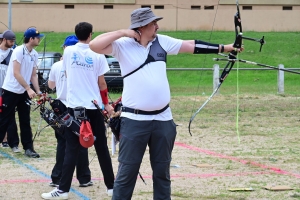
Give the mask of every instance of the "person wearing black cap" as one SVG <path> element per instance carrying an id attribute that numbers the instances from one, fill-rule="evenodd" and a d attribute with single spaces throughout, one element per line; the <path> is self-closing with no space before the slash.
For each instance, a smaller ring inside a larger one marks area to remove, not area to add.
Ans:
<path id="1" fill-rule="evenodd" d="M 56 88 L 56 92 L 57 96 L 55 101 L 58 101 L 62 106 L 59 112 L 62 113 L 67 110 L 66 106 L 67 104 L 66 100 L 67 86 L 65 72 L 63 69 L 63 60 L 60 60 L 52 65 L 51 70 L 49 75 L 48 84 L 49 88 L 53 89 Z M 64 132 L 59 133 L 55 130 L 55 136 L 57 140 L 56 157 L 56 162 L 52 170 L 51 177 L 52 181 L 49 185 L 53 187 L 58 187 L 59 185 L 62 174 L 64 157 L 65 157 L 66 141 L 64 134 Z M 76 176 L 80 184 L 79 187 L 86 187 L 94 185 L 91 179 L 91 172 L 89 168 L 88 149 L 80 146 L 79 155 L 80 159 L 77 160 L 76 167 Z M 69 35 L 65 40 L 62 46 L 64 50 L 68 46 L 74 45 L 78 42 L 78 38 L 74 35 Z"/>
<path id="2" fill-rule="evenodd" d="M 44 35 L 39 33 L 35 28 L 28 28 L 24 33 L 24 44 L 16 47 L 12 53 L 7 72 L 4 81 L 2 88 L 3 88 L 2 95 L 3 106 L 2 107 L 2 113 L 0 113 L 0 141 L 2 141 L 8 128 L 10 121 L 15 113 L 15 109 L 17 108 L 21 133 L 21 142 L 25 151 L 25 155 L 29 157 L 36 158 L 40 157 L 38 153 L 36 153 L 33 147 L 32 132 L 30 122 L 30 106 L 26 102 L 36 96 L 41 94 L 38 82 L 36 71 L 38 60 L 38 54 L 33 48 L 39 45 L 40 39 Z M 36 94 L 30 87 L 30 81 L 35 88 Z"/>
<path id="3" fill-rule="evenodd" d="M 0 100 L 2 103 L 2 86 L 5 78 L 9 63 L 12 53 L 12 47 L 14 46 L 16 37 L 13 31 L 9 30 L 5 30 L 0 36 L 2 40 L 1 44 L 0 45 Z M 19 143 L 19 139 L 17 131 L 17 126 L 14 114 L 8 127 L 7 132 L 3 141 L 2 142 L 2 146 L 5 147 L 11 147 L 11 148 L 15 153 L 19 153 L 20 151 L 18 147 Z M 0 108 L 1 112 L 2 108 Z"/>
<path id="4" fill-rule="evenodd" d="M 176 128 L 169 105 L 170 99 L 170 91 L 166 73 L 166 62 L 167 54 L 187 53 L 202 54 L 228 52 L 234 49 L 232 44 L 226 45 L 208 43 L 200 40 L 182 40 L 159 34 L 156 33 L 159 28 L 158 22 L 162 17 L 155 16 L 150 8 L 141 8 L 134 10 L 131 14 L 131 24 L 129 28 L 106 33 L 100 35 L 90 42 L 90 48 L 97 53 L 106 54 L 116 57 L 120 64 L 124 85 L 122 97 L 122 106 L 119 152 L 119 167 L 114 186 L 113 200 L 126 199 L 131 199 L 142 159 L 147 146 L 149 146 L 150 158 L 151 165 L 153 172 L 153 199 L 162 199 L 166 200 L 171 199 L 170 161 L 176 135 Z"/>
<path id="5" fill-rule="evenodd" d="M 81 123 L 80 130 L 84 124 L 90 124 L 88 131 L 80 131 L 80 136 L 78 136 L 68 129 L 65 129 L 64 135 L 66 139 L 66 148 L 62 174 L 59 187 L 48 193 L 44 193 L 40 196 L 45 199 L 68 199 L 68 194 L 70 190 L 73 175 L 81 146 L 88 148 L 89 147 L 94 146 L 97 154 L 99 164 L 102 172 L 107 194 L 108 196 L 112 196 L 113 192 L 114 178 L 115 180 L 111 159 L 108 148 L 103 115 L 100 113 L 92 102 L 92 100 L 96 100 L 98 103 L 103 102 L 106 110 L 109 114 L 113 114 L 113 109 L 108 100 L 108 94 L 107 85 L 104 78 L 104 75 L 109 69 L 105 56 L 97 54 L 89 49 L 89 43 L 92 38 L 93 30 L 92 24 L 85 22 L 80 22 L 75 27 L 75 33 L 79 41 L 76 45 L 70 46 L 64 50 L 63 59 L 63 70 L 66 70 L 67 80 L 67 91 L 66 95 L 67 101 L 67 107 L 69 115 L 73 118 L 80 117 L 76 111 L 80 109 L 84 114 L 86 121 Z M 91 133 L 92 132 L 96 138 L 96 141 Z M 89 133 L 86 135 L 83 133 Z"/>

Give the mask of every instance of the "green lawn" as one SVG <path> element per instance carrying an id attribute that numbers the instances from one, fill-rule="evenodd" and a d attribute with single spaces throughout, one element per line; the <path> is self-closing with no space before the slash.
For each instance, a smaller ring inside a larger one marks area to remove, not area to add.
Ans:
<path id="1" fill-rule="evenodd" d="M 283 64 L 286 68 L 300 68 L 299 62 L 300 60 L 300 32 L 244 32 L 244 36 L 255 38 L 260 38 L 265 35 L 266 44 L 262 47 L 262 52 L 259 52 L 260 43 L 244 40 L 245 49 L 243 53 L 239 54 L 239 58 L 269 65 L 277 67 L 279 64 Z M 237 78 L 237 71 L 233 70 L 229 75 L 221 88 L 222 93 L 236 93 L 237 89 L 237 80 L 239 85 L 239 91 L 242 92 L 263 94 L 266 93 L 277 94 L 277 72 L 274 70 L 239 70 Z M 168 76 L 172 93 L 174 95 L 210 94 L 212 91 L 212 71 L 205 71 L 168 71 Z M 176 56 L 172 55 L 168 56 L 168 68 L 212 68 L 214 64 L 219 64 L 220 68 L 224 67 L 227 62 L 217 62 L 212 60 L 219 55 L 203 55 L 181 54 Z M 198 31 L 174 31 L 170 32 L 159 32 L 163 34 L 177 38 L 189 40 L 199 39 L 216 43 L 221 43 L 226 44 L 234 42 L 235 36 L 235 32 L 214 31 L 216 32 Z M 36 49 L 38 52 L 47 51 L 51 51 L 62 52 L 61 46 L 66 36 L 73 33 L 48 33 L 46 37 Z M 300 94 L 299 83 L 299 75 L 285 72 L 285 94 Z M 262 67 L 240 63 L 236 63 L 234 68 L 260 68 Z M 22 33 L 17 33 L 17 43 L 22 44 Z M 98 35 L 100 33 L 95 33 L 94 36 Z"/>

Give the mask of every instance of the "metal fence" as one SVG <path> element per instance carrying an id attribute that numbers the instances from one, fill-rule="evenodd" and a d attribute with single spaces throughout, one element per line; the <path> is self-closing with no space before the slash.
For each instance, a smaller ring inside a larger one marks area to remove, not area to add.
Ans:
<path id="1" fill-rule="evenodd" d="M 220 71 L 224 70 L 222 69 L 224 68 L 220 68 L 218 64 L 214 64 L 213 67 L 214 68 L 167 68 L 167 70 L 172 71 L 213 71 L 213 90 L 215 90 L 219 83 Z M 277 88 L 278 94 L 284 94 L 284 71 L 282 70 L 291 70 L 295 71 L 300 70 L 300 68 L 284 68 L 284 65 L 282 64 L 281 63 L 278 67 L 277 74 L 278 72 L 277 84 Z M 238 68 L 238 70 L 273 70 L 275 69 L 269 68 Z M 230 70 L 237 70 L 237 68 L 233 68 Z"/>

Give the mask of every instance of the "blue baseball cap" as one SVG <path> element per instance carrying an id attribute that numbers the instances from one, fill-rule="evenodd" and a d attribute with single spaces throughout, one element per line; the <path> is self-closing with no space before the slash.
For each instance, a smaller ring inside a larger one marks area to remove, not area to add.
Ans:
<path id="1" fill-rule="evenodd" d="M 78 39 L 75 35 L 71 35 L 67 37 L 66 38 L 63 45 L 60 47 L 67 46 L 71 46 L 76 44 L 77 42 L 78 44 Z"/>
<path id="2" fill-rule="evenodd" d="M 44 34 L 42 34 L 37 30 L 35 29 L 37 28 L 31 28 L 27 29 L 24 33 L 24 37 L 27 38 L 32 38 L 30 37 L 34 38 L 35 37 L 40 38 L 44 36 Z"/>

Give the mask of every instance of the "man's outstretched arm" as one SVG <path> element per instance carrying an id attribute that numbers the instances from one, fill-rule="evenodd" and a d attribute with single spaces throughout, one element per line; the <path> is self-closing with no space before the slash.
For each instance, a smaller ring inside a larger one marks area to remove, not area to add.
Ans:
<path id="1" fill-rule="evenodd" d="M 181 47 L 179 51 L 179 53 L 185 53 L 202 54 L 206 54 L 213 53 L 218 54 L 216 53 L 230 52 L 235 49 L 233 46 L 233 44 L 221 45 L 223 44 L 215 44 L 198 40 L 184 40 Z"/>

